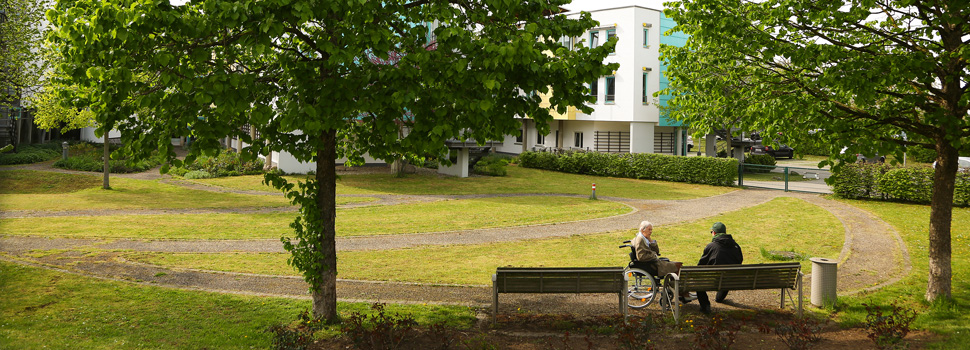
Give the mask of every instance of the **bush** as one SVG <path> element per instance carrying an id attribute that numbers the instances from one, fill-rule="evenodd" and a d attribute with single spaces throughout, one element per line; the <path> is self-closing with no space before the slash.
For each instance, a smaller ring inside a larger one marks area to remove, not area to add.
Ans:
<path id="1" fill-rule="evenodd" d="M 933 183 L 933 169 L 925 166 L 901 167 L 894 167 L 884 164 L 868 164 L 855 163 L 843 165 L 834 169 L 831 177 L 827 180 L 833 189 L 833 193 L 840 197 L 854 199 L 869 199 L 890 200 L 920 203 L 929 203 L 931 199 Z M 970 172 L 960 170 L 956 176 L 953 204 L 967 206 L 970 202 Z"/>
<path id="2" fill-rule="evenodd" d="M 936 159 L 938 153 L 934 150 L 921 147 L 908 147 L 907 150 L 907 156 L 912 160 L 917 162 L 926 163 L 933 163 Z"/>
<path id="3" fill-rule="evenodd" d="M 638 154 L 615 154 L 592 152 L 574 152 L 559 154 L 544 152 L 523 152 L 519 157 L 519 165 L 525 167 L 579 174 L 694 183 L 722 186 L 732 186 L 738 174 L 738 161 L 732 158 L 689 157 L 642 153 Z"/>
<path id="4" fill-rule="evenodd" d="M 239 153 L 233 152 L 222 152 L 214 157 L 204 156 L 200 156 L 193 162 L 189 164 L 184 164 L 180 167 L 172 167 L 169 171 L 172 175 L 185 176 L 194 171 L 201 171 L 209 174 L 209 177 L 219 177 L 262 174 L 263 163 L 257 160 L 247 161 L 243 161 L 240 157 Z"/>
<path id="5" fill-rule="evenodd" d="M 213 178 L 212 174 L 203 170 L 192 170 L 194 171 L 189 171 L 185 173 L 184 173 L 183 177 L 187 179 L 200 179 Z"/>
<path id="6" fill-rule="evenodd" d="M 506 176 L 507 172 L 506 167 L 508 163 L 508 159 L 494 156 L 487 156 L 480 159 L 473 167 L 473 171 L 475 174 L 491 176 Z"/>
<path id="7" fill-rule="evenodd" d="M 766 154 L 758 155 L 746 154 L 744 162 L 746 165 L 750 164 L 756 166 L 748 167 L 744 167 L 744 171 L 748 173 L 766 173 L 776 168 L 776 160 L 774 156 Z"/>
<path id="8" fill-rule="evenodd" d="M 894 304 L 884 308 L 875 305 L 867 304 L 863 304 L 867 312 L 865 327 L 869 337 L 879 349 L 905 349 L 906 346 L 903 340 L 910 330 L 910 325 L 917 318 L 917 313 L 911 309 L 900 307 Z"/>
<path id="9" fill-rule="evenodd" d="M 19 147 L 15 153 L 6 153 L 0 154 L 0 165 L 27 164 L 47 161 L 57 158 L 60 154 L 60 145 L 55 143 L 47 144 L 25 145 Z"/>

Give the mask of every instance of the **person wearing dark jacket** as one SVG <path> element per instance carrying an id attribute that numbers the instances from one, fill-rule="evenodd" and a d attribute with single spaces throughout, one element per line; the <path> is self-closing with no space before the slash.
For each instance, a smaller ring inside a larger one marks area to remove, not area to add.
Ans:
<path id="1" fill-rule="evenodd" d="M 726 226 L 720 222 L 715 222 L 711 229 L 712 241 L 705 248 L 702 256 L 698 262 L 698 265 L 712 265 L 743 264 L 743 255 L 740 247 L 735 241 L 732 236 L 726 233 Z M 711 311 L 710 301 L 705 291 L 698 291 L 697 296 L 701 313 L 709 314 Z M 715 301 L 719 302 L 723 302 L 728 294 L 728 290 L 719 290 L 716 295 Z"/>

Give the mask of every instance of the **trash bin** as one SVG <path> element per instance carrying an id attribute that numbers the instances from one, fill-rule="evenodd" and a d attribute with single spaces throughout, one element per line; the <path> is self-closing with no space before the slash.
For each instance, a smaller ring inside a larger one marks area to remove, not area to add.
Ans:
<path id="1" fill-rule="evenodd" d="M 817 306 L 826 307 L 835 306 L 837 299 L 837 261 L 831 259 L 821 258 L 811 258 L 812 266 L 811 299 L 811 303 Z"/>

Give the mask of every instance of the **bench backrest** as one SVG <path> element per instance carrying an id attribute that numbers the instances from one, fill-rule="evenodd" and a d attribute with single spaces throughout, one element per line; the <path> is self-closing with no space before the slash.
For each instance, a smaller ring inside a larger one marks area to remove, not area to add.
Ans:
<path id="1" fill-rule="evenodd" d="M 626 281 L 624 277 L 624 269 L 619 267 L 564 268 L 515 268 L 499 267 L 493 277 L 494 285 L 497 293 L 614 293 L 626 290 Z"/>
<path id="2" fill-rule="evenodd" d="M 796 262 L 791 263 L 781 263 L 738 265 L 683 266 L 680 271 L 679 278 L 679 289 L 689 291 L 743 290 L 786 288 L 791 289 L 795 288 L 801 265 Z"/>

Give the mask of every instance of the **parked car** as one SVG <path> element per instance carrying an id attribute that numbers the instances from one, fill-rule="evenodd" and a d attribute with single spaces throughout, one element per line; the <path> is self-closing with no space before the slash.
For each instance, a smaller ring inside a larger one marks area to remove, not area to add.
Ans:
<path id="1" fill-rule="evenodd" d="M 775 147 L 763 145 L 755 145 L 750 148 L 751 155 L 757 155 L 766 154 L 771 155 L 776 158 L 781 158 L 786 157 L 792 159 L 794 154 L 794 150 L 790 147 L 783 144 L 778 147 Z"/>

